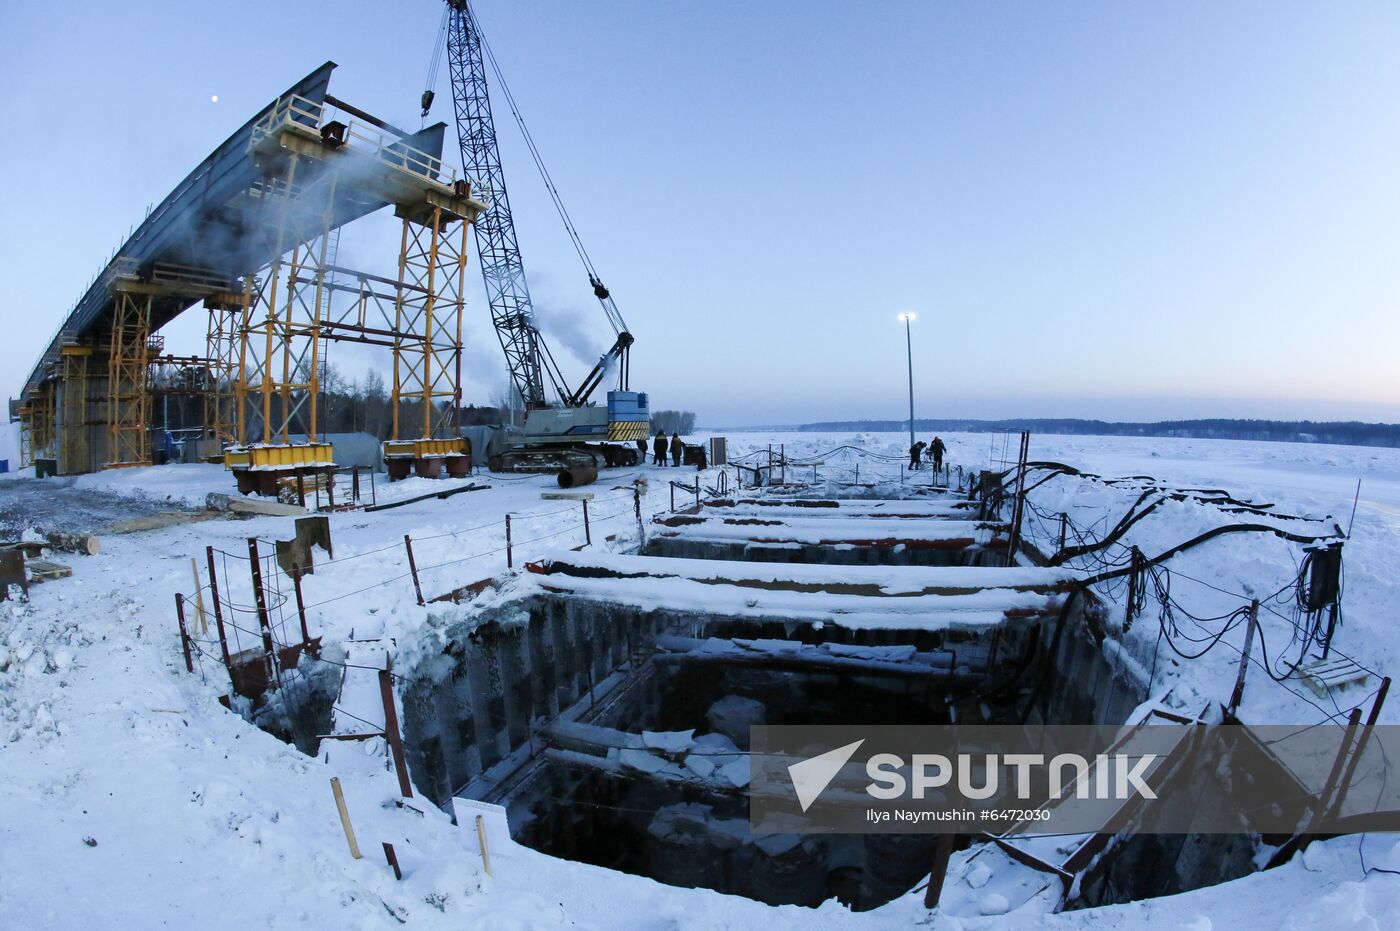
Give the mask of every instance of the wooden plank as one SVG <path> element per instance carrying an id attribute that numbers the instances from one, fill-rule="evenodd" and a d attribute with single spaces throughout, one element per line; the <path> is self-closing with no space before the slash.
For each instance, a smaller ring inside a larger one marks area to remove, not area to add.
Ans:
<path id="1" fill-rule="evenodd" d="M 72 569 L 67 565 L 44 559 L 31 559 L 26 562 L 26 566 L 30 572 L 31 580 L 37 582 L 53 580 L 72 576 Z"/>

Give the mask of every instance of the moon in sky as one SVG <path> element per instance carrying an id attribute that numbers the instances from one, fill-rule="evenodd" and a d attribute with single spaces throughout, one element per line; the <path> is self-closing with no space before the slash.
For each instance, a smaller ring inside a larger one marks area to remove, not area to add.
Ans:
<path id="1" fill-rule="evenodd" d="M 217 103 L 219 99 L 217 95 L 211 95 L 211 99 L 210 97 L 212 103 Z"/>

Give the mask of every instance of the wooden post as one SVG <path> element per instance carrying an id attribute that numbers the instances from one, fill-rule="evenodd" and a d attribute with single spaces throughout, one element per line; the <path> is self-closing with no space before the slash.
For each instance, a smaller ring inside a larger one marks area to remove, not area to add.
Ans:
<path id="1" fill-rule="evenodd" d="M 782 484 L 786 485 L 786 468 L 785 443 L 780 445 L 780 462 L 781 468 Z"/>
<path id="2" fill-rule="evenodd" d="M 1067 538 L 1068 520 L 1067 513 L 1062 512 L 1060 519 L 1059 537 L 1057 554 L 1064 552 L 1066 546 Z"/>
<path id="3" fill-rule="evenodd" d="M 223 662 L 231 675 L 232 671 L 230 652 L 228 646 L 219 595 L 215 560 L 212 546 L 207 546 L 206 552 L 210 578 L 211 595 Z"/>
<path id="4" fill-rule="evenodd" d="M 584 498 L 582 505 L 586 545 L 591 545 L 591 532 L 589 518 L 588 500 Z"/>
<path id="5" fill-rule="evenodd" d="M 197 615 L 200 626 L 200 633 L 207 634 L 208 628 L 202 594 L 202 584 L 200 578 L 196 559 L 191 556 L 191 565 L 195 586 L 195 591 Z"/>
<path id="6" fill-rule="evenodd" d="M 512 536 L 511 515 L 507 513 L 505 517 L 506 550 L 507 556 L 507 565 L 508 569 L 513 569 L 513 547 Z"/>
<path id="7" fill-rule="evenodd" d="M 697 474 L 694 487 L 695 493 L 695 501 L 697 509 L 701 504 L 701 483 L 699 475 Z"/>
<path id="8" fill-rule="evenodd" d="M 413 794 L 406 763 L 400 731 L 399 730 L 391 675 L 389 669 L 381 669 L 378 673 L 385 718 L 385 736 L 390 747 L 402 795 L 406 798 L 412 798 Z"/>
<path id="9" fill-rule="evenodd" d="M 410 535 L 405 534 L 404 539 L 408 562 L 414 585 L 417 603 L 420 606 L 425 605 L 425 600 L 423 595 L 412 548 Z"/>
<path id="10" fill-rule="evenodd" d="M 936 841 L 928 884 L 925 889 L 924 908 L 931 909 L 938 905 L 955 841 L 956 834 L 939 834 Z"/>
<path id="11" fill-rule="evenodd" d="M 674 512 L 676 510 L 675 503 L 675 484 L 674 481 L 669 482 L 670 500 L 670 511 Z"/>
<path id="12" fill-rule="evenodd" d="M 1234 717 L 1241 703 L 1249 660 L 1257 622 L 1259 603 L 1256 598 L 1251 604 L 1246 619 L 1247 629 L 1236 681 L 1227 709 L 1227 717 Z"/>
<path id="13" fill-rule="evenodd" d="M 640 491 L 640 485 L 634 482 L 634 510 L 639 532 L 639 542 L 643 542 L 644 528 L 642 517 Z"/>
<path id="14" fill-rule="evenodd" d="M 182 648 L 187 671 L 192 673 L 194 669 L 191 652 L 190 639 L 187 632 L 184 607 L 184 594 L 176 592 L 175 598 Z"/>
<path id="15" fill-rule="evenodd" d="M 261 567 L 256 538 L 251 536 L 247 541 L 249 550 L 250 570 L 255 604 L 262 636 L 270 690 L 277 688 L 277 661 L 266 598 L 262 583 Z"/>
<path id="16" fill-rule="evenodd" d="M 492 875 L 492 871 L 483 815 L 477 814 L 475 817 L 475 825 L 479 846 L 484 868 L 488 876 Z"/>
<path id="17" fill-rule="evenodd" d="M 340 782 L 338 777 L 332 777 L 330 781 L 339 815 L 349 848 L 353 859 L 360 859 L 361 855 L 348 812 Z"/>

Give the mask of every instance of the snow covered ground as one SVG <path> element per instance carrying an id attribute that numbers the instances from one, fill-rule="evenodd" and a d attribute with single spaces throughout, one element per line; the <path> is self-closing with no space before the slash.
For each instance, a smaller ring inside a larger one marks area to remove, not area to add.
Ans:
<path id="1" fill-rule="evenodd" d="M 753 928 L 1027 927 L 1014 915 L 957 921 L 925 915 L 915 894 L 859 915 L 829 901 L 821 909 L 776 908 L 703 890 L 679 889 L 518 849 L 498 852 L 486 876 L 470 838 L 438 811 L 396 807 L 397 786 L 380 741 L 340 746 L 329 757 L 309 758 L 218 705 L 228 680 L 212 662 L 186 673 L 175 628 L 174 593 L 194 590 L 190 561 L 211 545 L 236 554 L 251 536 L 266 541 L 292 536 L 291 517 L 215 520 L 105 537 L 97 557 L 59 555 L 74 577 L 33 587 L 29 602 L 0 602 L 0 773 L 6 793 L 0 824 L 0 913 L 5 927 L 344 927 L 686 929 Z M 1400 636 L 1393 631 L 1394 559 L 1400 548 L 1400 450 L 1182 440 L 1033 436 L 1031 458 L 1062 461 L 1105 475 L 1150 474 L 1172 484 L 1229 488 L 1238 497 L 1275 502 L 1281 512 L 1333 515 L 1345 528 L 1357 477 L 1363 480 L 1355 530 L 1347 545 L 1346 615 L 1337 646 L 1380 671 L 1400 668 Z M 584 542 L 579 504 L 541 499 L 552 478 L 482 477 L 492 488 L 379 512 L 331 515 L 336 560 L 322 558 L 306 584 L 312 632 L 334 645 L 355 636 L 402 649 L 427 627 L 429 610 L 416 606 L 401 539 L 409 533 L 428 597 L 505 571 L 503 515 L 512 513 L 517 563 Z M 1320 843 L 1283 868 L 1181 896 L 1037 919 L 1049 928 L 1387 928 L 1400 916 L 1400 875 L 1400 847 L 1394 836 L 1369 835 L 1346 838 Z M 1297 548 L 1277 538 L 1226 537 L 1172 560 L 1175 595 L 1205 616 L 1238 606 L 1241 596 L 1274 592 L 1296 571 Z M 669 478 L 693 480 L 694 471 L 645 468 L 604 474 L 591 507 L 595 546 L 625 550 L 635 539 L 631 481 L 649 478 L 644 516 L 666 508 Z M 231 492 L 229 477 L 216 467 L 172 466 L 81 478 L 84 487 L 198 505 L 209 491 Z M 1140 491 L 1058 477 L 1032 495 L 1047 513 L 1070 511 L 1083 526 L 1112 524 Z M 1194 701 L 1223 700 L 1239 656 L 1225 649 L 1173 667 L 1161 647 L 1158 680 Z M 1174 501 L 1135 526 L 1124 541 L 1155 553 L 1224 518 L 1210 505 Z M 731 455 L 785 443 L 789 457 L 849 444 L 899 457 L 908 443 L 901 435 L 730 434 Z M 1259 675 L 1250 678 L 1242 715 L 1308 724 L 1338 709 L 1306 701 Z M 1008 456 L 987 434 L 946 436 L 949 462 L 979 468 Z M 1159 629 L 1152 605 L 1122 641 L 1134 662 L 1150 665 Z M 897 483 L 899 462 L 846 455 L 817 468 L 823 478 L 840 478 L 859 461 L 862 482 L 878 471 Z M 350 860 L 329 787 L 332 775 L 342 781 L 364 859 Z M 441 490 L 451 483 L 412 479 L 381 490 L 381 501 Z M 406 876 L 397 883 L 380 854 L 382 841 L 393 843 Z M 1267 619 L 1269 642 L 1288 642 L 1282 619 Z M 31 478 L 6 476 L 0 496 Z"/>
<path id="2" fill-rule="evenodd" d="M 1243 500 L 1272 504 L 1278 513 L 1316 517 L 1318 521 L 1263 521 L 1300 534 L 1313 535 L 1349 528 L 1358 479 L 1362 482 L 1351 537 L 1345 542 L 1343 614 L 1332 651 L 1382 675 L 1400 670 L 1400 634 L 1394 626 L 1394 605 L 1400 602 L 1400 577 L 1395 572 L 1400 546 L 1400 449 L 1216 440 L 1035 435 L 1031 437 L 1030 460 L 1062 462 L 1107 478 L 1146 475 L 1178 488 L 1220 488 Z M 1216 617 L 1261 598 L 1261 628 L 1275 668 L 1281 670 L 1299 654 L 1292 645 L 1291 588 L 1302 554 L 1300 546 L 1263 533 L 1222 536 L 1170 559 L 1173 598 L 1198 617 Z M 817 474 L 865 482 L 875 470 L 898 482 L 908 446 L 907 434 L 735 434 L 729 442 L 737 454 L 754 449 L 766 463 L 768 445 L 784 448 L 789 458 L 824 457 Z M 1147 609 L 1123 640 L 1131 660 L 1156 671 L 1159 684 L 1175 689 L 1177 700 L 1224 701 L 1233 683 L 1245 632 L 1242 624 L 1225 637 L 1222 646 L 1194 663 L 1176 658 L 1165 638 L 1159 644 L 1156 602 L 1149 598 Z M 1128 512 L 1146 483 L 1113 486 L 1064 476 L 1033 488 L 1024 532 L 1048 553 L 1056 549 L 1062 511 L 1096 540 Z M 1353 704 L 1368 708 L 1380 675 L 1372 676 L 1363 689 L 1325 702 L 1295 682 L 1275 684 L 1260 667 L 1252 663 L 1241 712 L 1245 721 L 1310 724 L 1329 714 L 1340 720 Z M 1110 554 L 1122 559 L 1133 544 L 1151 557 L 1218 525 L 1261 519 L 1193 501 L 1168 501 L 1131 528 Z M 972 470 L 1014 467 L 1018 437 L 1001 434 L 948 434 L 945 462 Z M 824 453 L 847 445 L 889 456 L 881 465 L 847 451 L 831 456 Z M 1190 637 L 1209 637 L 1219 628 L 1183 619 Z M 1121 582 L 1095 589 L 1121 604 L 1126 588 Z M 1386 703 L 1381 721 L 1400 723 L 1400 702 Z M 904 474 L 908 483 L 928 481 L 925 472 Z M 1193 653 L 1199 645 L 1183 639 L 1176 641 Z M 1091 560 L 1071 564 L 1094 567 Z"/>

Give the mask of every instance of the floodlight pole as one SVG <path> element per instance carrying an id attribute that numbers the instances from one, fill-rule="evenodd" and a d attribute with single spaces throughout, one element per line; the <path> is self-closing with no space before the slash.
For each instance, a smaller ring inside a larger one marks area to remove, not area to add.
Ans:
<path id="1" fill-rule="evenodd" d="M 902 313 L 898 317 L 906 323 L 906 343 L 908 366 L 909 412 L 909 444 L 911 451 L 915 443 L 914 410 L 914 401 L 912 375 L 912 347 L 911 322 L 914 317 L 914 313 Z"/>

